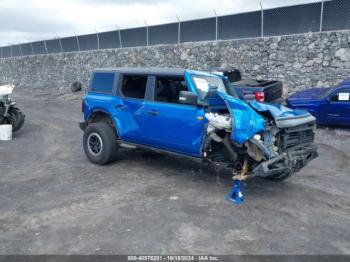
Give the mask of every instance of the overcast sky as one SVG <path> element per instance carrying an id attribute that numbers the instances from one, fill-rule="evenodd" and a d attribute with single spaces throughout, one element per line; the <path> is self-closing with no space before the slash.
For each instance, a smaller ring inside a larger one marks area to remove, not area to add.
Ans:
<path id="1" fill-rule="evenodd" d="M 144 19 L 150 25 L 174 22 L 177 14 L 183 20 L 187 20 L 213 16 L 213 9 L 215 9 L 218 15 L 222 15 L 250 11 L 260 9 L 259 0 L 133 0 L 135 1 L 127 0 L 0 0 L 0 45 L 2 46 L 15 43 L 46 39 L 51 39 L 57 36 L 69 36 L 75 33 L 80 34 L 92 33 L 96 30 L 101 31 L 106 31 L 115 29 L 117 25 L 121 28 L 144 26 Z M 261 0 L 264 8 L 268 8 L 305 3 L 316 2 L 320 0 Z"/>

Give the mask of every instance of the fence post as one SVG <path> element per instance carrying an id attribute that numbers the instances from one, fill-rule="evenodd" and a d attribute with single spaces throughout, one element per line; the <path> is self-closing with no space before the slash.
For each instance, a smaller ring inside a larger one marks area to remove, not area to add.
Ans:
<path id="1" fill-rule="evenodd" d="M 79 53 L 80 51 L 80 46 L 78 37 L 76 33 L 74 31 L 74 35 L 75 35 L 78 49 Z"/>
<path id="2" fill-rule="evenodd" d="M 213 11 L 215 15 L 216 20 L 215 25 L 215 39 L 217 42 L 218 38 L 218 16 L 215 9 L 213 9 Z"/>
<path id="3" fill-rule="evenodd" d="M 324 0 L 322 0 L 321 5 L 320 21 L 320 25 L 319 32 L 322 32 L 323 22 L 324 5 Z"/>
<path id="4" fill-rule="evenodd" d="M 180 44 L 181 40 L 181 22 L 178 16 L 176 14 L 176 16 L 178 23 L 178 44 Z"/>
<path id="5" fill-rule="evenodd" d="M 261 14 L 261 37 L 264 37 L 264 10 L 261 2 L 260 0 Z"/>
<path id="6" fill-rule="evenodd" d="M 30 42 L 31 49 L 32 53 L 33 56 L 34 54 L 34 52 L 32 42 Z"/>
<path id="7" fill-rule="evenodd" d="M 22 48 L 20 43 L 18 43 L 20 50 L 21 56 L 23 56 L 23 53 Z"/>
<path id="8" fill-rule="evenodd" d="M 145 19 L 144 22 L 146 26 L 146 45 L 149 46 L 149 27 Z"/>
<path id="9" fill-rule="evenodd" d="M 122 42 L 120 29 L 118 25 L 116 25 L 117 31 L 118 29 L 119 43 L 121 49 L 122 47 Z"/>
<path id="10" fill-rule="evenodd" d="M 61 42 L 61 38 L 57 35 L 56 38 L 58 39 L 60 47 L 61 53 L 63 53 L 63 47 Z"/>
<path id="11" fill-rule="evenodd" d="M 48 50 L 46 40 L 44 40 L 44 45 L 46 53 L 47 54 L 48 54 Z"/>
<path id="12" fill-rule="evenodd" d="M 3 47 L 0 47 L 0 57 L 3 58 L 2 51 Z"/>
<path id="13" fill-rule="evenodd" d="M 10 57 L 14 57 L 13 56 L 12 43 L 10 46 Z"/>
<path id="14" fill-rule="evenodd" d="M 95 29 L 96 34 L 97 38 L 97 49 L 99 50 L 100 49 L 100 45 L 99 32 Z"/>

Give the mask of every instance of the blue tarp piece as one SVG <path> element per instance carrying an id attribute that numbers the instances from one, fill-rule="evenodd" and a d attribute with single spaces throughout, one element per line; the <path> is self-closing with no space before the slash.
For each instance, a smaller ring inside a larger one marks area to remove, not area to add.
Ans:
<path id="1" fill-rule="evenodd" d="M 265 130 L 265 119 L 261 116 L 244 101 L 218 91 L 218 95 L 225 101 L 228 108 L 230 112 L 232 119 L 232 128 L 231 139 L 237 143 L 242 144 L 249 139 L 259 132 Z"/>

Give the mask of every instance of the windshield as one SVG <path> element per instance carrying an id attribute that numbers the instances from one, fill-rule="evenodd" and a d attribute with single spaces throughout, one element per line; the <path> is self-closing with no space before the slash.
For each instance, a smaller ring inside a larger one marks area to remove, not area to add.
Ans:
<path id="1" fill-rule="evenodd" d="M 195 83 L 198 93 L 199 96 L 202 100 L 206 96 L 210 88 L 211 89 L 215 89 L 220 92 L 231 95 L 232 96 L 237 97 L 237 96 L 233 88 L 230 88 L 230 84 L 226 78 L 222 78 L 217 76 L 212 76 L 194 75 L 193 78 L 193 82 Z"/>

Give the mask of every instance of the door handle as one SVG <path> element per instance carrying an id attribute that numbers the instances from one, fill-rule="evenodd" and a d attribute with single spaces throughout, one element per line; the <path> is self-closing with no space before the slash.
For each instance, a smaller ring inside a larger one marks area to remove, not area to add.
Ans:
<path id="1" fill-rule="evenodd" d="M 150 111 L 146 112 L 150 115 L 157 116 L 159 115 L 159 112 L 157 111 L 151 110 L 153 111 Z"/>
<path id="2" fill-rule="evenodd" d="M 116 105 L 115 108 L 120 110 L 124 110 L 127 108 L 123 105 Z"/>

